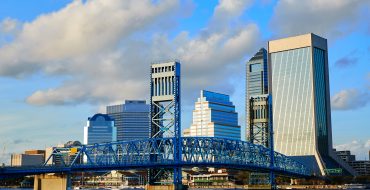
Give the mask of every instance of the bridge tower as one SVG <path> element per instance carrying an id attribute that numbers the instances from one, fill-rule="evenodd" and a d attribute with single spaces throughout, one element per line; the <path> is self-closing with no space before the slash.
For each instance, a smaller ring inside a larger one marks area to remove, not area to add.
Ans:
<path id="1" fill-rule="evenodd" d="M 175 163 L 180 163 L 181 159 L 181 146 L 180 105 L 180 63 L 177 61 L 168 61 L 170 62 L 153 63 L 151 66 L 150 92 L 151 96 L 150 105 L 150 137 L 154 138 L 173 137 L 174 148 L 173 153 Z M 181 168 L 179 167 L 175 167 L 171 169 L 153 169 L 149 170 L 149 184 L 160 184 L 169 183 L 169 180 L 173 181 L 174 186 L 182 185 Z M 155 160 L 160 159 L 155 154 L 150 157 Z"/>

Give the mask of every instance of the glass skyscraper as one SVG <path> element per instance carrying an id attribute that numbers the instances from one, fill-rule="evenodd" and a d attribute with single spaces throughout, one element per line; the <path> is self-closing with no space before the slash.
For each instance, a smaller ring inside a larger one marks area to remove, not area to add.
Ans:
<path id="1" fill-rule="evenodd" d="M 250 97 L 254 95 L 258 95 L 267 94 L 268 92 L 268 78 L 267 57 L 267 53 L 266 49 L 262 48 L 247 62 L 247 69 L 246 73 L 247 77 L 247 97 Z"/>
<path id="2" fill-rule="evenodd" d="M 236 139 L 240 140 L 241 136 L 240 126 L 238 124 L 238 115 L 235 111 L 235 107 L 230 100 L 228 95 L 202 90 L 200 96 L 195 104 L 195 108 L 193 112 L 193 120 L 192 124 L 190 128 L 190 136 L 209 137 L 219 137 Z"/>
<path id="3" fill-rule="evenodd" d="M 262 48 L 246 63 L 246 74 L 247 78 L 246 85 L 246 138 L 249 142 L 262 145 L 266 147 L 270 147 L 269 124 L 270 120 L 269 113 L 269 107 L 268 100 L 269 102 L 268 89 L 268 76 L 267 57 L 267 53 L 266 49 Z"/>
<path id="4" fill-rule="evenodd" d="M 116 128 L 114 125 L 114 120 L 106 114 L 101 114 L 99 113 L 90 118 L 89 116 L 87 123 L 87 124 L 84 128 L 84 144 L 89 144 L 102 143 L 116 141 Z"/>
<path id="5" fill-rule="evenodd" d="M 107 114 L 115 120 L 115 125 L 117 129 L 117 141 L 123 141 L 139 139 L 148 138 L 149 136 L 149 106 L 145 100 L 126 100 L 124 104 L 107 106 L 106 109 Z"/>
<path id="6" fill-rule="evenodd" d="M 327 169 L 336 168 L 343 168 L 345 171 L 353 174 L 353 170 L 343 162 L 341 162 L 332 150 L 331 121 L 330 99 L 329 86 L 327 46 L 327 40 L 311 33 L 308 34 L 270 41 L 268 42 L 269 82 L 269 92 L 272 96 L 273 121 L 274 137 L 274 150 L 289 156 L 294 156 L 309 167 L 317 174 L 326 175 L 330 174 Z"/>

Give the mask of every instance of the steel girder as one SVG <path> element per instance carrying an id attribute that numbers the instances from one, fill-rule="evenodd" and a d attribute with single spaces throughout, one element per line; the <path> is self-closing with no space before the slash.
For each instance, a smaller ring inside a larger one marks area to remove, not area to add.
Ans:
<path id="1" fill-rule="evenodd" d="M 207 137 L 183 137 L 181 138 L 152 138 L 139 140 L 116 142 L 101 144 L 89 145 L 78 147 L 78 152 L 73 154 L 74 160 L 72 161 L 68 158 L 62 156 L 63 161 L 58 165 L 54 163 L 50 165 L 27 167 L 5 167 L 0 169 L 0 175 L 21 174 L 27 175 L 41 173 L 55 173 L 68 172 L 91 171 L 101 171 L 117 169 L 164 168 L 174 169 L 174 168 L 203 166 L 212 167 L 221 167 L 243 169 L 253 171 L 262 171 L 267 172 L 271 171 L 285 175 L 296 176 L 310 176 L 310 171 L 300 163 L 280 153 L 274 152 L 274 163 L 271 168 L 270 149 L 243 141 L 223 138 Z M 176 160 L 176 152 L 175 148 L 177 139 L 181 144 L 180 160 Z M 60 152 L 54 151 L 50 157 L 60 155 Z M 160 175 L 170 175 L 165 171 L 160 171 Z"/>

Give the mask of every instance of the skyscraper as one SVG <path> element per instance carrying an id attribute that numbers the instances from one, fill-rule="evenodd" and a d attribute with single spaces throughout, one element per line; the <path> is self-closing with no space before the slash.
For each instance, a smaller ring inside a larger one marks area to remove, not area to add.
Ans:
<path id="1" fill-rule="evenodd" d="M 88 118 L 87 124 L 84 128 L 84 144 L 91 144 L 109 142 L 116 141 L 116 128 L 114 125 L 114 120 L 106 114 L 101 114 L 99 113 L 90 118 Z"/>
<path id="2" fill-rule="evenodd" d="M 347 171 L 354 174 L 352 169 L 338 158 L 332 150 L 331 121 L 329 82 L 328 67 L 327 40 L 311 33 L 308 34 L 270 41 L 268 43 L 269 83 L 269 92 L 272 96 L 272 100 L 274 137 L 274 146 L 275 150 L 289 156 L 293 156 L 309 167 L 317 174 L 325 175 L 330 174 L 327 169 L 342 167 Z"/>
<path id="3" fill-rule="evenodd" d="M 266 147 L 270 147 L 269 138 L 269 121 L 270 123 L 269 110 L 268 79 L 267 57 L 267 53 L 266 49 L 262 48 L 247 62 L 246 73 L 247 78 L 246 87 L 246 134 L 247 132 L 246 138 L 249 142 L 262 145 Z"/>
<path id="4" fill-rule="evenodd" d="M 149 106 L 145 100 L 126 100 L 124 104 L 107 106 L 106 109 L 107 114 L 115 120 L 115 126 L 117 129 L 117 141 L 123 141 L 147 138 L 149 137 Z"/>
<path id="5" fill-rule="evenodd" d="M 241 136 L 240 126 L 238 124 L 238 115 L 235 111 L 235 107 L 230 100 L 228 95 L 202 90 L 200 96 L 195 104 L 195 109 L 193 112 L 193 120 L 192 124 L 190 128 L 190 136 L 215 137 L 219 137 L 236 139 L 240 140 Z"/>

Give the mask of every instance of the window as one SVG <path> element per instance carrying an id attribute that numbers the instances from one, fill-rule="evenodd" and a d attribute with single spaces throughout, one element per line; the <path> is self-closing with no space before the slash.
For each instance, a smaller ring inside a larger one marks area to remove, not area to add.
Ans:
<path id="1" fill-rule="evenodd" d="M 250 67 L 250 72 L 262 71 L 261 70 L 262 68 L 260 63 L 254 63 L 256 64 L 251 64 Z"/>

